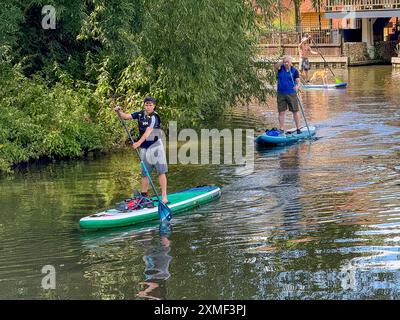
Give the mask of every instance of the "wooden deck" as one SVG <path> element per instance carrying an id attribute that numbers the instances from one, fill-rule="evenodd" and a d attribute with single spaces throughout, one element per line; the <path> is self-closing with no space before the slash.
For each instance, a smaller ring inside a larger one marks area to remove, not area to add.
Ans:
<path id="1" fill-rule="evenodd" d="M 392 60 L 391 60 L 393 68 L 395 69 L 399 69 L 400 71 L 400 57 L 392 57 Z"/>
<path id="2" fill-rule="evenodd" d="M 265 56 L 273 56 L 279 53 L 295 56 L 299 55 L 298 54 L 298 44 L 287 44 L 280 46 L 276 44 L 258 44 L 258 54 Z M 317 47 L 319 51 L 321 52 L 323 56 L 330 56 L 334 57 L 338 56 L 342 56 L 342 48 L 341 44 L 319 44 Z M 314 46 L 312 48 L 315 52 L 316 47 Z M 313 55 L 314 58 L 317 55 Z"/>
<path id="3" fill-rule="evenodd" d="M 349 61 L 348 57 L 344 57 L 336 56 L 334 57 L 324 56 L 326 62 L 330 68 L 334 69 L 335 68 L 337 69 L 342 68 L 340 69 L 347 68 L 349 65 Z M 322 69 L 325 67 L 325 63 L 322 57 L 316 57 L 314 56 L 309 58 L 310 63 L 312 68 L 315 69 Z M 270 61 L 274 58 L 270 56 L 267 56 L 259 55 L 258 58 L 259 61 L 263 61 L 267 60 Z M 294 66 L 298 67 L 299 62 L 299 58 L 300 57 L 292 55 L 293 61 L 292 61 Z"/>

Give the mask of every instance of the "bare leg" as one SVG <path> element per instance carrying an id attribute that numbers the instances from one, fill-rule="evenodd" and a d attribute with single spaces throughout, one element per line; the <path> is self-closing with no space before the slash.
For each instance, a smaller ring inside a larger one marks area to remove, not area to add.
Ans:
<path id="1" fill-rule="evenodd" d="M 306 83 L 307 78 L 306 80 L 306 72 L 303 68 L 303 70 L 301 70 L 301 74 L 303 78 L 303 79 Z"/>
<path id="2" fill-rule="evenodd" d="M 296 125 L 296 128 L 299 129 L 300 129 L 300 116 L 298 110 L 297 112 L 293 112 L 293 118 Z"/>
<path id="3" fill-rule="evenodd" d="M 304 70 L 303 74 L 304 73 L 305 82 L 309 82 L 308 75 L 308 70 Z"/>
<path id="4" fill-rule="evenodd" d="M 148 192 L 149 184 L 149 178 L 148 180 L 147 176 L 143 176 L 145 177 L 142 177 L 141 191 L 142 193 L 146 193 Z"/>
<path id="5" fill-rule="evenodd" d="M 159 174 L 159 182 L 161 189 L 162 196 L 162 200 L 165 204 L 166 203 L 168 202 L 167 195 L 167 180 L 165 172 L 164 174 Z"/>
<path id="6" fill-rule="evenodd" d="M 279 128 L 284 131 L 285 117 L 285 111 L 281 112 L 279 112 Z"/>

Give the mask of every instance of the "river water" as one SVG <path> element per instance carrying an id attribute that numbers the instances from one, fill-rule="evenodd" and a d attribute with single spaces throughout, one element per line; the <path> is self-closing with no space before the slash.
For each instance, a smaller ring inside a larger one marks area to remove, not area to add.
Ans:
<path id="1" fill-rule="evenodd" d="M 350 85 L 344 90 L 308 90 L 301 93 L 307 120 L 317 128 L 317 140 L 279 148 L 254 150 L 254 170 L 247 171 L 237 165 L 170 165 L 168 179 L 170 191 L 206 184 L 215 184 L 222 187 L 222 198 L 200 208 L 174 217 L 170 234 L 160 234 L 157 221 L 143 225 L 89 232 L 79 229 L 79 218 L 110 207 L 119 201 L 130 196 L 133 187 L 139 187 L 139 163 L 130 150 L 115 154 L 90 156 L 86 159 L 56 162 L 45 165 L 32 165 L 0 180 L 0 299 L 400 299 L 400 136 L 400 74 L 393 72 L 390 66 L 367 66 L 336 72 Z M 215 128 L 245 128 L 256 129 L 276 126 L 275 103 L 267 105 L 255 105 L 235 109 L 215 124 Z M 291 126 L 291 115 L 287 116 L 287 125 Z"/>

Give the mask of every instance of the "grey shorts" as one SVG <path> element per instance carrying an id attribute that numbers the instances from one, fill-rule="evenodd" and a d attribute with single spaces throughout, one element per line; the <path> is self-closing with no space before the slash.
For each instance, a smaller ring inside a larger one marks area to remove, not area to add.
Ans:
<path id="1" fill-rule="evenodd" d="M 283 112 L 289 109 L 289 111 L 294 112 L 295 112 L 299 111 L 299 107 L 297 98 L 296 93 L 291 93 L 293 94 L 278 94 L 277 99 L 278 112 Z"/>
<path id="2" fill-rule="evenodd" d="M 299 66 L 300 70 L 306 70 L 306 71 L 310 70 L 310 66 L 309 59 L 307 58 L 300 58 L 299 62 Z"/>
<path id="3" fill-rule="evenodd" d="M 148 148 L 142 148 L 140 151 L 140 156 L 146 167 L 150 175 L 155 167 L 156 168 L 158 175 L 164 174 L 168 172 L 168 167 L 167 163 L 166 156 L 163 144 L 161 140 L 159 140 Z M 142 168 L 142 177 L 147 176 Z"/>

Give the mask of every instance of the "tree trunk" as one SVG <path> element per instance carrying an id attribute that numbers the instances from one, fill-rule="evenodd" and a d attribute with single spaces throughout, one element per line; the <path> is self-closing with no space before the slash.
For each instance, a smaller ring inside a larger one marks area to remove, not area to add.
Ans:
<path id="1" fill-rule="evenodd" d="M 319 28 L 320 34 L 322 29 L 321 17 L 320 4 L 320 0 L 317 1 L 318 11 L 318 16 L 319 24 Z"/>
<path id="2" fill-rule="evenodd" d="M 298 32 L 302 32 L 301 23 L 301 17 L 300 10 L 301 0 L 293 0 L 295 12 L 295 19 L 296 31 Z"/>

